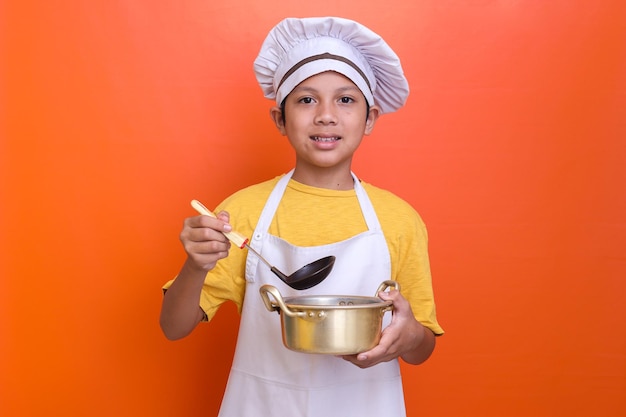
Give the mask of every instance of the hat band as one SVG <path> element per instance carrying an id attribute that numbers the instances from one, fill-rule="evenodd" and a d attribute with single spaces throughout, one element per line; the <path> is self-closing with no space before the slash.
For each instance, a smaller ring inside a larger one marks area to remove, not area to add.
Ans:
<path id="1" fill-rule="evenodd" d="M 344 57 L 328 53 L 324 53 L 305 58 L 297 63 L 290 69 L 286 73 L 281 80 L 276 89 L 277 92 L 281 87 L 284 82 L 295 72 L 300 68 L 309 63 L 318 60 L 327 59 L 331 59 L 339 61 L 345 63 L 354 68 L 365 81 L 369 90 L 371 91 L 371 87 L 370 83 L 368 79 L 364 73 L 355 63 Z"/>

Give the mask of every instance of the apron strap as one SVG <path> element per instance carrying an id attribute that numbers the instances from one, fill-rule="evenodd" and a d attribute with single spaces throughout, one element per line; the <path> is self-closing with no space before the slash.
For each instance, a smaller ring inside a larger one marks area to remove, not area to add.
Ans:
<path id="1" fill-rule="evenodd" d="M 355 174 L 351 172 L 354 182 L 356 195 L 360 205 L 368 230 L 372 231 L 376 231 L 381 230 L 381 227 L 379 221 L 372 204 L 367 194 L 360 181 Z"/>
<path id="2" fill-rule="evenodd" d="M 269 229 L 275 213 L 295 169 L 292 169 L 280 179 L 272 191 L 260 215 L 249 245 L 258 252 L 262 253 L 263 236 Z M 255 282 L 254 276 L 259 260 L 258 256 L 251 256 L 247 254 L 245 274 L 247 282 Z"/>

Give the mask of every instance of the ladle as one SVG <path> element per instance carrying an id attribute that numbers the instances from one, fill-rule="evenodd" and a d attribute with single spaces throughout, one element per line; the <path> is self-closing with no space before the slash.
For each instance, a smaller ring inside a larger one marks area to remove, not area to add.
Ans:
<path id="1" fill-rule="evenodd" d="M 322 282 L 328 275 L 331 271 L 335 261 L 335 256 L 324 257 L 302 267 L 290 275 L 286 275 L 271 264 L 262 256 L 248 244 L 249 239 L 243 235 L 235 231 L 229 232 L 222 232 L 231 242 L 241 249 L 245 247 L 261 259 L 270 269 L 273 273 L 289 286 L 297 290 L 302 290 L 310 288 Z M 198 200 L 191 200 L 191 206 L 202 215 L 207 215 L 213 217 L 217 217 Z"/>

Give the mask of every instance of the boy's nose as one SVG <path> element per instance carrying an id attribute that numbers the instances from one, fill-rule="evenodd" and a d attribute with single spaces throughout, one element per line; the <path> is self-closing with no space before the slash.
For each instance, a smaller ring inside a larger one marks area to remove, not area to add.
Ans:
<path id="1" fill-rule="evenodd" d="M 333 109 L 333 105 L 320 103 L 318 107 L 318 110 L 315 117 L 315 122 L 318 124 L 323 124 L 323 125 L 336 123 L 336 115 Z"/>

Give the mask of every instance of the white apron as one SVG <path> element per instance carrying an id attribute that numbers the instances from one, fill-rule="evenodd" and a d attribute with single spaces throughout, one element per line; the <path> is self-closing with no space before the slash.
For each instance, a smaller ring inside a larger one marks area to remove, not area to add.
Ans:
<path id="1" fill-rule="evenodd" d="M 350 363 L 332 355 L 302 353 L 289 350 L 282 344 L 280 315 L 267 310 L 259 293 L 259 288 L 266 283 L 275 286 L 283 297 L 317 294 L 322 295 L 357 295 L 374 296 L 379 284 L 390 278 L 390 258 L 388 248 L 379 223 L 367 194 L 353 173 L 356 193 L 369 230 L 344 241 L 315 247 L 297 247 L 267 232 L 293 171 L 278 182 L 264 207 L 250 244 L 280 270 L 288 274 L 305 265 L 324 256 L 335 255 L 336 259 L 332 272 L 323 282 L 312 288 L 300 291 L 290 288 L 277 277 L 254 255 L 248 255 L 246 266 L 247 283 L 235 355 L 219 417 L 365 417 L 369 416 L 402 417 L 406 415 L 398 360 L 394 360 L 366 369 L 361 369 Z M 386 313 L 383 322 L 384 327 L 390 322 L 391 313 Z"/>

